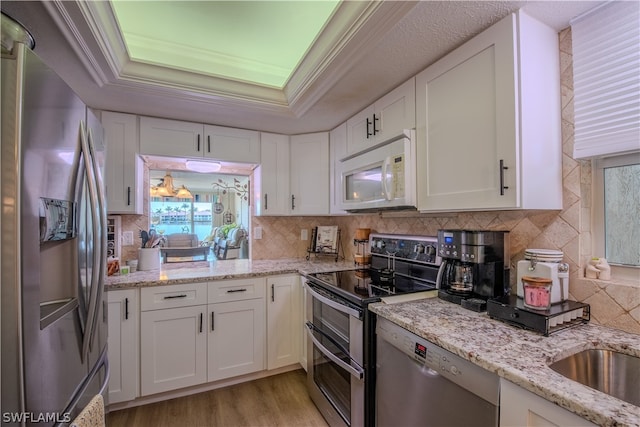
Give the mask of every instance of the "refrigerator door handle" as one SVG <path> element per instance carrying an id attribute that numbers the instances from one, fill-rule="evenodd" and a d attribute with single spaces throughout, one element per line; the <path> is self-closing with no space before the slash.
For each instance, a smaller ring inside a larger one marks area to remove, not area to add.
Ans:
<path id="1" fill-rule="evenodd" d="M 100 236 L 101 231 L 98 222 L 97 214 L 98 210 L 97 190 L 92 161 L 85 124 L 82 120 L 80 123 L 80 140 L 81 150 L 84 161 L 89 193 L 89 200 L 91 208 L 92 234 L 95 242 L 96 236 Z M 99 268 L 95 268 L 98 264 L 101 249 L 96 250 L 94 242 L 92 269 L 92 273 L 90 285 L 90 293 L 86 325 L 83 336 L 81 359 L 84 361 L 88 356 L 94 324 L 98 310 L 97 301 L 98 294 Z"/>
<path id="2" fill-rule="evenodd" d="M 97 361 L 75 394 L 73 399 L 62 413 L 72 413 L 77 406 L 80 400 L 86 392 L 92 380 L 96 375 L 100 369 L 103 365 L 105 369 L 105 374 L 103 382 L 100 386 L 99 394 L 101 394 L 106 397 L 105 393 L 108 385 L 110 374 L 110 367 L 107 355 L 107 348 L 105 347 Z M 60 424 L 56 424 L 57 427 Z"/>
<path id="3" fill-rule="evenodd" d="M 88 137 L 87 141 L 96 189 L 97 211 L 94 216 L 99 219 L 98 226 L 99 224 L 100 237 L 99 251 L 96 251 L 94 246 L 94 264 L 97 259 L 98 272 L 95 284 L 97 288 L 96 295 L 94 317 L 90 331 L 90 337 L 89 348 L 93 349 L 93 343 L 97 330 L 96 326 L 98 322 L 99 304 L 102 298 L 106 265 L 106 255 L 105 251 L 107 246 L 106 235 L 105 231 L 107 226 L 105 213 L 106 211 L 104 192 L 102 188 L 102 180 L 98 163 L 95 153 L 95 147 L 93 139 L 92 130 L 88 127 L 87 132 Z"/>

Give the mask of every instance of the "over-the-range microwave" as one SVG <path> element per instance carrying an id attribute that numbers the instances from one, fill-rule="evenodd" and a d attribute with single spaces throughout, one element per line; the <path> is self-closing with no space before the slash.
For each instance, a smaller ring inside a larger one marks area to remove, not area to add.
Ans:
<path id="1" fill-rule="evenodd" d="M 363 152 L 342 159 L 337 166 L 340 170 L 341 200 L 341 209 L 350 212 L 363 212 L 390 209 L 416 209 L 416 151 L 415 130 L 405 130 L 397 137 Z"/>

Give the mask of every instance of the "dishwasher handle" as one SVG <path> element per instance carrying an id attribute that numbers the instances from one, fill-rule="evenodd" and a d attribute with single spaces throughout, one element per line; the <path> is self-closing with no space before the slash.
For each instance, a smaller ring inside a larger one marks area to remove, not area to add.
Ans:
<path id="1" fill-rule="evenodd" d="M 305 322 L 308 329 L 307 332 L 313 343 L 318 349 L 324 355 L 343 369 L 350 373 L 354 377 L 360 380 L 364 379 L 364 369 L 359 366 L 353 361 L 352 362 L 356 367 L 346 363 L 330 351 L 324 346 L 320 342 L 313 334 L 313 325 L 309 322 Z"/>

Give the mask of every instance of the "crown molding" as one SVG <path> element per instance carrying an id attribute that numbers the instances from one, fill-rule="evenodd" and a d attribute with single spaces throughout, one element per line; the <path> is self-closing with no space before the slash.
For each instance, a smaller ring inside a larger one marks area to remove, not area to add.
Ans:
<path id="1" fill-rule="evenodd" d="M 343 1 L 292 75 L 286 86 L 286 92 L 289 104 L 296 116 L 301 117 L 362 58 L 370 52 L 372 47 L 379 41 L 396 25 L 398 21 L 417 5 L 417 2 Z"/>
<path id="2" fill-rule="evenodd" d="M 43 2 L 56 24 L 95 83 L 100 87 L 110 86 L 182 100 L 194 101 L 205 104 L 264 111 L 290 116 L 301 117 L 321 99 L 393 26 L 415 6 L 414 2 L 348 1 L 341 3 L 282 89 L 209 74 L 165 67 L 155 64 L 132 60 L 125 44 L 112 8 L 109 1 L 72 1 L 55 0 Z"/>

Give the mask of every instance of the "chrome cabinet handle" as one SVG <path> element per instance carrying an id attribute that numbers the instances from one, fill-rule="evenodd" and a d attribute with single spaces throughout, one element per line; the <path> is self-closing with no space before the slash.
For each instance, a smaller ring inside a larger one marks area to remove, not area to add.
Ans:
<path id="1" fill-rule="evenodd" d="M 130 206 L 131 204 L 131 188 L 129 185 L 127 188 L 127 206 Z"/>
<path id="2" fill-rule="evenodd" d="M 242 288 L 238 289 L 232 289 L 225 291 L 228 293 L 232 293 L 245 292 L 248 290 L 245 288 Z"/>
<path id="3" fill-rule="evenodd" d="M 379 131 L 380 130 L 376 128 L 376 122 L 379 121 L 379 117 L 375 117 L 377 116 L 374 114 L 373 115 L 373 135 L 376 135 Z"/>
<path id="4" fill-rule="evenodd" d="M 369 139 L 369 137 L 374 135 L 374 133 L 371 133 L 369 129 L 372 123 L 367 116 L 366 121 L 366 138 Z"/>
<path id="5" fill-rule="evenodd" d="M 129 299 L 127 298 L 125 298 L 125 320 L 128 320 L 129 316 Z"/>
<path id="6" fill-rule="evenodd" d="M 267 195 L 265 192 L 264 199 L 264 206 L 265 212 L 268 208 L 268 200 Z"/>
<path id="7" fill-rule="evenodd" d="M 214 331 L 215 329 L 214 317 L 214 313 L 212 310 L 211 315 L 211 331 Z"/>
<path id="8" fill-rule="evenodd" d="M 188 296 L 185 294 L 182 294 L 178 295 L 172 295 L 163 297 L 164 300 L 175 299 L 185 298 Z"/>
<path id="9" fill-rule="evenodd" d="M 200 150 L 200 134 L 198 134 L 197 137 L 197 152 L 201 151 Z"/>
<path id="10" fill-rule="evenodd" d="M 203 331 L 203 314 L 201 311 L 199 318 L 199 333 L 202 333 Z"/>
<path id="11" fill-rule="evenodd" d="M 499 179 L 500 191 L 500 195 L 504 195 L 505 194 L 504 190 L 509 188 L 510 187 L 504 185 L 504 171 L 509 169 L 508 168 L 508 167 L 504 165 L 504 160 L 500 158 L 499 165 Z"/>
<path id="12" fill-rule="evenodd" d="M 291 198 L 291 210 L 294 210 L 295 208 L 295 197 L 292 193 Z"/>
<path id="13" fill-rule="evenodd" d="M 274 288 L 274 284 L 271 284 L 271 299 L 273 303 L 275 301 Z"/>
<path id="14" fill-rule="evenodd" d="M 209 153 L 211 152 L 211 148 L 210 135 L 207 135 L 207 152 Z"/>

